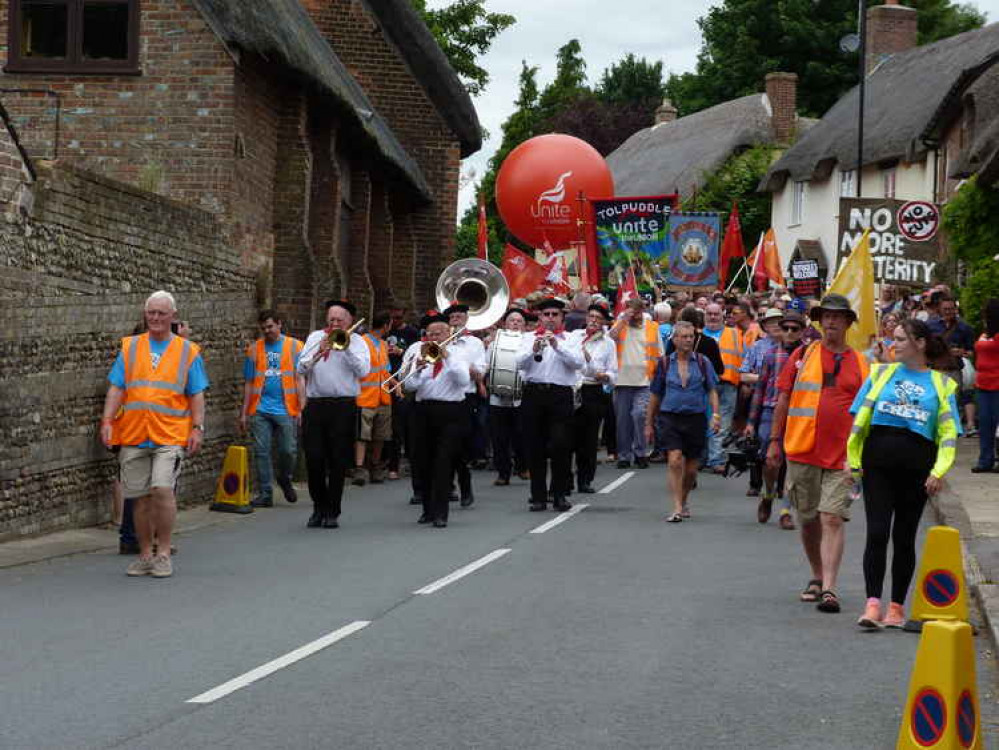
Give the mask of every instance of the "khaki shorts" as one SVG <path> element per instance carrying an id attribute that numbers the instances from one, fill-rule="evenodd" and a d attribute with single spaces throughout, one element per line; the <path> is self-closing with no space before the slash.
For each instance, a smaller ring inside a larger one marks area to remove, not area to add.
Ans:
<path id="1" fill-rule="evenodd" d="M 840 470 L 830 470 L 808 464 L 787 460 L 787 493 L 790 504 L 795 508 L 801 521 L 806 522 L 815 519 L 819 513 L 826 513 L 837 516 L 846 521 L 850 518 L 852 479 L 848 471 Z"/>
<path id="2" fill-rule="evenodd" d="M 360 427 L 358 440 L 366 442 L 375 441 L 388 441 L 392 439 L 392 419 L 391 404 L 370 408 L 360 409 Z"/>
<path id="3" fill-rule="evenodd" d="M 119 455 L 120 475 L 124 497 L 129 499 L 143 497 L 150 494 L 151 488 L 167 488 L 174 489 L 180 474 L 185 455 L 185 449 L 181 446 L 162 446 L 151 448 L 144 448 L 133 446 L 123 446 Z"/>

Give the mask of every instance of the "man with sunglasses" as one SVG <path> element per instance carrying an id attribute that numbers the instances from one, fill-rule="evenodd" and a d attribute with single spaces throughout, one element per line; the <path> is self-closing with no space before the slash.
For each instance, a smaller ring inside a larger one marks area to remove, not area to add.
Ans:
<path id="1" fill-rule="evenodd" d="M 775 407 L 767 457 L 771 470 L 781 464 L 781 443 L 787 458 L 788 494 L 800 522 L 802 543 L 813 574 L 800 598 L 804 602 L 816 602 L 820 611 L 833 613 L 841 611 L 835 588 L 845 542 L 844 522 L 849 520 L 852 479 L 846 467 L 846 446 L 852 425 L 850 408 L 869 371 L 865 357 L 846 344 L 846 333 L 857 317 L 845 296 L 830 293 L 809 314 L 822 326 L 822 340 L 796 351 L 790 356 L 777 381 L 779 396 Z"/>

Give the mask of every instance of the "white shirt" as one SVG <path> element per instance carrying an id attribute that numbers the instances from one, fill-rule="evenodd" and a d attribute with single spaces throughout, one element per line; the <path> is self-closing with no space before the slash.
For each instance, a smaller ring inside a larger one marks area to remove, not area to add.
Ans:
<path id="1" fill-rule="evenodd" d="M 585 351 L 590 355 L 590 361 L 586 364 L 584 355 L 584 366 L 580 372 L 583 384 L 591 385 L 596 384 L 614 386 L 617 376 L 617 359 L 616 344 L 604 331 L 603 335 L 597 334 L 598 338 L 586 341 L 586 329 L 581 329 L 572 333 L 577 336 L 581 350 L 585 347 Z M 596 374 L 607 374 L 610 378 L 609 382 L 597 381 Z"/>
<path id="2" fill-rule="evenodd" d="M 485 347 L 479 338 L 471 334 L 465 334 L 456 338 L 448 347 L 449 355 L 462 359 L 479 375 L 484 375 L 488 369 L 488 362 Z M 474 380 L 470 380 L 465 392 L 470 394 L 477 392 L 477 386 Z"/>
<path id="3" fill-rule="evenodd" d="M 463 402 L 467 386 L 471 379 L 467 363 L 459 357 L 454 356 L 453 351 L 449 345 L 448 356 L 443 360 L 441 370 L 434 376 L 435 365 L 429 364 L 414 373 L 405 383 L 404 388 L 408 391 L 416 391 L 416 402 L 431 400 L 455 402 Z M 416 356 L 423 342 L 417 342 L 408 349 L 405 356 L 410 359 Z"/>
<path id="4" fill-rule="evenodd" d="M 549 345 L 542 348 L 542 362 L 535 362 L 533 347 L 537 337 L 532 331 L 525 335 L 516 363 L 523 375 L 524 381 L 528 383 L 545 383 L 573 387 L 578 380 L 580 371 L 585 363 L 580 347 L 580 338 L 569 333 L 558 334 L 558 348 Z"/>
<path id="5" fill-rule="evenodd" d="M 370 350 L 362 337 L 356 333 L 351 334 L 348 348 L 342 351 L 331 351 L 325 360 L 319 355 L 319 345 L 329 334 L 324 330 L 316 330 L 308 336 L 299 359 L 298 373 L 307 379 L 306 392 L 307 398 L 336 397 L 356 397 L 360 391 L 359 379 L 370 373 Z"/>

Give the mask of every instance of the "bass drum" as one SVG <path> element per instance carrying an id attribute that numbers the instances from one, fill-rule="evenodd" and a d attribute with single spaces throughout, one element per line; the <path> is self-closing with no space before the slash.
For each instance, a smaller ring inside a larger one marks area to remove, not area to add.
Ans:
<path id="1" fill-rule="evenodd" d="M 522 381 L 516 365 L 516 358 L 524 339 L 521 332 L 500 330 L 496 333 L 490 349 L 489 367 L 488 376 L 490 393 L 499 397 L 517 400 L 521 399 L 522 393 Z"/>

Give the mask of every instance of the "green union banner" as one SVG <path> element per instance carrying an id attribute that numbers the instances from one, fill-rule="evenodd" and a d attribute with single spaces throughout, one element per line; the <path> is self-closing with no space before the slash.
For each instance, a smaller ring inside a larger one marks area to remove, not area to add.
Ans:
<path id="1" fill-rule="evenodd" d="M 676 195 L 592 199 L 595 237 L 600 256 L 600 275 L 604 288 L 615 289 L 621 284 L 629 266 L 633 264 L 640 291 L 650 291 L 661 276 L 662 263 L 668 262 L 668 240 L 669 218 L 676 201 Z"/>

